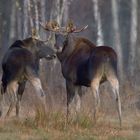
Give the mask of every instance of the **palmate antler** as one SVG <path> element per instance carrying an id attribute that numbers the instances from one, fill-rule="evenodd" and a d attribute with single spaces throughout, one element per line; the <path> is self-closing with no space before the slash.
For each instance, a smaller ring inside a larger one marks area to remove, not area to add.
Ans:
<path id="1" fill-rule="evenodd" d="M 55 21 L 46 22 L 46 24 L 44 24 L 40 22 L 40 24 L 45 30 L 54 32 L 65 33 L 78 33 L 86 29 L 87 29 L 88 25 L 85 26 L 81 28 L 77 29 L 76 26 L 74 26 L 73 22 L 71 20 L 67 23 L 66 27 L 60 27 L 60 25 Z"/>
<path id="2" fill-rule="evenodd" d="M 86 29 L 87 29 L 88 25 L 85 26 L 79 29 L 78 30 L 74 24 L 73 23 L 71 19 L 67 24 L 66 27 L 66 32 L 71 33 L 78 33 Z"/>
<path id="3" fill-rule="evenodd" d="M 44 24 L 40 22 L 40 24 L 45 30 L 50 31 L 56 32 L 60 30 L 60 28 L 59 24 L 55 21 L 51 21 L 47 22 Z"/>

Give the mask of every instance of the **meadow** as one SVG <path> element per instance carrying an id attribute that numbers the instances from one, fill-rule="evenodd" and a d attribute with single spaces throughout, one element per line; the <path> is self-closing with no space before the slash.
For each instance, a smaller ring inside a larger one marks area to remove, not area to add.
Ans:
<path id="1" fill-rule="evenodd" d="M 9 118 L 2 117 L 0 121 L 0 140 L 140 140 L 140 114 L 139 110 L 137 106 L 137 99 L 139 99 L 139 94 L 132 95 L 129 89 L 129 96 L 122 96 L 121 101 L 122 99 L 122 117 L 123 121 L 122 123 L 122 127 L 120 128 L 117 114 L 113 100 L 111 96 L 107 93 L 101 94 L 101 108 L 98 114 L 98 119 L 96 123 L 93 118 L 93 110 L 90 93 L 85 95 L 82 101 L 82 108 L 80 113 L 76 115 L 74 114 L 70 116 L 67 126 L 65 120 L 65 105 L 61 103 L 56 101 L 50 105 L 49 110 L 45 115 L 39 106 L 34 105 L 31 100 L 36 102 L 37 98 L 33 96 L 33 92 L 30 96 L 30 92 L 25 93 L 23 97 L 23 101 L 21 103 L 21 108 L 20 117 L 18 118 L 15 117 L 15 109 Z M 5 106 L 4 112 L 7 109 L 7 102 Z"/>

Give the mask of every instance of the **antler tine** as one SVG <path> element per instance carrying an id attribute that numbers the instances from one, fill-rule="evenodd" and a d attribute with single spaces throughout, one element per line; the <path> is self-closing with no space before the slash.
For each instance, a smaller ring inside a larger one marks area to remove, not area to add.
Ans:
<path id="1" fill-rule="evenodd" d="M 85 26 L 80 29 L 76 29 L 72 32 L 74 33 L 78 33 L 88 28 L 88 25 Z"/>

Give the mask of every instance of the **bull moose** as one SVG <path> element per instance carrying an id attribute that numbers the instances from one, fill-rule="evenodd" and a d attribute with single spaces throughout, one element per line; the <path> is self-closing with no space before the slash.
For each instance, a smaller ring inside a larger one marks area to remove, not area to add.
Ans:
<path id="1" fill-rule="evenodd" d="M 2 61 L 2 72 L 3 70 L 1 89 L 1 99 L 0 97 L 1 104 L 1 108 L 2 106 L 3 95 L 6 91 L 10 97 L 10 102 L 11 102 L 7 113 L 6 116 L 9 116 L 14 106 L 16 106 L 16 116 L 18 116 L 19 115 L 20 103 L 23 93 L 25 89 L 26 82 L 28 81 L 32 84 L 35 89 L 37 94 L 40 98 L 44 100 L 45 98 L 45 94 L 42 88 L 41 82 L 39 78 L 39 61 L 41 58 L 52 59 L 54 58 L 56 54 L 55 54 L 54 50 L 50 48 L 46 45 L 44 41 L 43 41 L 38 38 L 32 36 L 23 40 L 18 40 L 13 43 L 9 48 L 5 54 Z M 1 109 L 1 116 L 2 114 L 2 107 Z"/>
<path id="2" fill-rule="evenodd" d="M 117 55 L 115 51 L 110 47 L 106 46 L 98 46 L 98 47 L 92 43 L 92 42 L 85 38 L 79 37 L 74 36 L 73 33 L 78 33 L 86 29 L 88 27 L 86 26 L 80 29 L 78 29 L 74 26 L 72 22 L 69 22 L 66 27 L 60 27 L 59 24 L 54 28 L 51 27 L 53 26 L 47 26 L 50 24 L 42 24 L 41 22 L 41 25 L 45 30 L 55 32 L 55 41 L 56 39 L 55 47 L 58 51 L 57 52 L 57 56 L 61 63 L 62 71 L 62 73 L 66 81 L 67 99 L 67 120 L 68 118 L 69 110 L 69 106 L 73 99 L 76 94 L 77 98 L 77 105 L 76 110 L 78 111 L 80 107 L 80 99 L 82 95 L 81 90 L 81 86 L 91 87 L 95 100 L 94 115 L 96 121 L 96 116 L 98 109 L 100 105 L 99 88 L 100 84 L 106 81 L 109 81 L 113 90 L 113 92 L 115 96 L 116 104 L 119 117 L 120 127 L 121 125 L 121 104 L 119 92 L 119 83 L 117 73 Z"/>

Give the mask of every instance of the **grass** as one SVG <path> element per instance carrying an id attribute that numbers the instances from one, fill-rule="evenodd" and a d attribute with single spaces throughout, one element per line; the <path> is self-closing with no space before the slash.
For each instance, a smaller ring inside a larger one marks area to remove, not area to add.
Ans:
<path id="1" fill-rule="evenodd" d="M 13 117 L 11 117 L 8 119 L 0 119 L 0 140 L 139 140 L 140 138 L 140 133 L 139 135 L 140 129 L 140 117 L 139 112 L 137 115 L 132 113 L 131 111 L 124 113 L 123 111 L 123 125 L 121 130 L 119 127 L 119 123 L 117 115 L 117 113 L 114 113 L 116 110 L 109 114 L 105 112 L 107 110 L 101 110 L 103 111 L 99 112 L 98 119 L 96 123 L 95 122 L 93 118 L 93 114 L 89 111 L 85 109 L 88 112 L 83 112 L 78 114 L 77 116 L 75 115 L 71 115 L 68 122 L 68 125 L 66 125 L 65 120 L 66 120 L 65 115 L 62 110 L 53 112 L 45 113 L 43 109 L 42 110 L 40 106 L 35 106 L 34 109 L 25 106 L 26 110 L 22 108 L 22 111 L 20 115 L 21 116 L 23 116 L 18 119 Z M 14 115 L 14 113 L 10 116 Z"/>
<path id="2" fill-rule="evenodd" d="M 89 115 L 81 114 L 77 117 L 70 118 L 67 127 L 65 125 L 65 117 L 63 113 L 59 112 L 54 112 L 56 113 L 50 113 L 46 115 L 46 119 L 41 121 L 44 123 L 39 123 L 35 122 L 39 120 L 35 119 L 39 117 L 36 116 L 35 118 L 33 117 L 23 118 L 21 119 L 11 118 L 7 120 L 0 120 L 0 140 L 139 140 L 140 138 L 139 132 L 140 128 L 140 123 L 129 122 L 132 124 L 130 126 L 127 121 L 125 122 L 124 123 L 122 129 L 120 129 L 118 125 L 118 121 L 116 121 L 116 119 L 111 118 L 110 120 L 106 119 L 107 120 L 102 120 L 100 119 L 95 125 L 93 118 Z M 42 115 L 41 119 L 45 117 L 43 116 Z M 35 115 L 39 115 L 38 113 Z"/>

